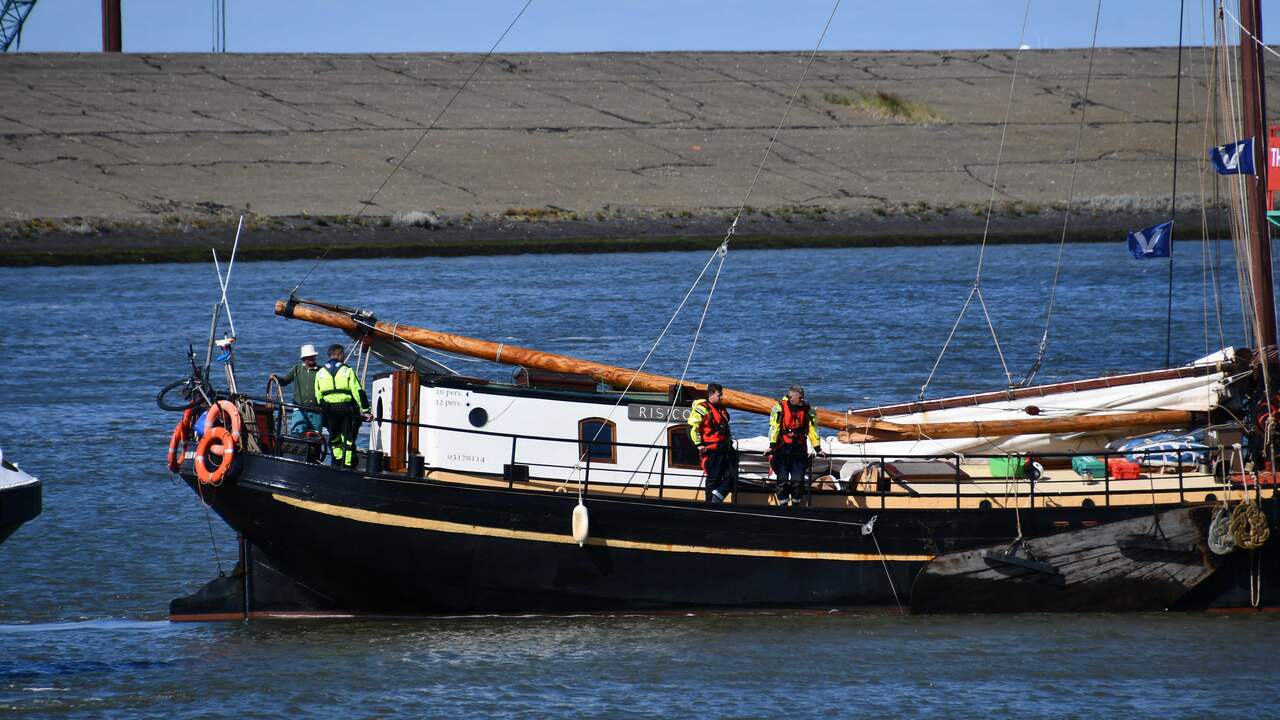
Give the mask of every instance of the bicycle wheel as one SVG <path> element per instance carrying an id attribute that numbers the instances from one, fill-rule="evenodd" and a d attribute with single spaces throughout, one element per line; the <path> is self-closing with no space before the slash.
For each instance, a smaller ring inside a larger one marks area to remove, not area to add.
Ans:
<path id="1" fill-rule="evenodd" d="M 197 405 L 198 396 L 193 392 L 192 381 L 189 377 L 169 384 L 162 389 L 156 396 L 156 403 L 163 410 L 179 412 L 184 411 Z M 181 403 L 176 402 L 167 398 L 174 392 L 180 388 Z"/>

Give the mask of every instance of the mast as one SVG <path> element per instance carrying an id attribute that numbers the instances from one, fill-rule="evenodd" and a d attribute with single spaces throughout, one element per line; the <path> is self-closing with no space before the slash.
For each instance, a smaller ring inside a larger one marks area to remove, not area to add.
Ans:
<path id="1" fill-rule="evenodd" d="M 1266 209 L 1267 134 L 1265 120 L 1265 88 L 1262 47 L 1261 0 L 1240 0 L 1241 22 L 1240 51 L 1242 114 L 1245 138 L 1253 138 L 1253 147 L 1255 175 L 1246 179 L 1246 201 L 1250 218 L 1247 262 L 1251 279 L 1252 303 L 1257 325 L 1260 358 L 1261 362 L 1270 362 L 1277 343 L 1276 321 L 1269 230 Z"/>
<path id="2" fill-rule="evenodd" d="M 596 362 L 397 323 L 380 322 L 334 306 L 300 300 L 276 302 L 275 314 L 336 328 L 358 336 L 362 332 L 497 363 L 587 375 L 616 388 L 629 388 L 636 391 L 665 392 L 680 383 L 677 379 Z M 1187 425 L 1195 420 L 1192 412 L 1181 410 L 1154 410 L 1058 417 L 1030 417 L 1006 420 L 935 422 L 901 424 L 846 412 L 814 408 L 819 425 L 841 431 L 840 440 L 846 442 L 915 439 L 945 439 L 1006 436 L 1045 433 L 1093 432 L 1117 428 L 1168 427 Z M 726 405 L 737 410 L 768 415 L 777 399 L 725 388 L 723 396 Z M 685 387 L 705 390 L 706 384 L 686 381 Z"/>

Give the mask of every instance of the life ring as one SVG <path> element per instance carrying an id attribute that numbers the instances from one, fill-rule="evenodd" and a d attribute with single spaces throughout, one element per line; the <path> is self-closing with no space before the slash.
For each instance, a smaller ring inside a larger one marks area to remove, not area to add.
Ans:
<path id="1" fill-rule="evenodd" d="M 222 427 L 214 427 L 208 431 L 197 446 L 194 462 L 197 477 L 202 484 L 217 486 L 230 475 L 235 459 L 236 441 L 227 429 Z M 206 461 L 211 454 L 221 456 L 221 462 L 211 470 Z"/>
<path id="2" fill-rule="evenodd" d="M 222 414 L 226 413 L 226 418 L 221 420 L 223 426 L 228 426 L 232 440 L 238 443 L 241 437 L 241 420 L 240 413 L 230 401 L 224 400 L 218 400 L 209 410 L 205 422 L 204 431 L 207 436 L 220 420 Z"/>
<path id="3" fill-rule="evenodd" d="M 170 472 L 175 473 L 179 472 L 185 454 L 186 444 L 192 435 L 194 415 L 194 409 L 188 408 L 184 413 L 182 418 L 176 425 L 171 435 L 167 457 L 167 462 Z"/>
<path id="4" fill-rule="evenodd" d="M 168 468 L 171 473 L 176 473 L 180 470 L 183 456 L 185 455 L 184 447 L 185 443 L 181 426 L 174 428 L 169 444 L 167 459 Z"/>

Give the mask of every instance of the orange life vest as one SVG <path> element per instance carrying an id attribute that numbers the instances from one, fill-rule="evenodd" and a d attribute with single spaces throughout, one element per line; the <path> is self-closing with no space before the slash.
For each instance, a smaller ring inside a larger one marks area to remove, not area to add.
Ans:
<path id="1" fill-rule="evenodd" d="M 708 411 L 699 427 L 701 442 L 706 445 L 708 450 L 719 450 L 720 443 L 727 442 L 731 437 L 729 411 L 718 408 L 710 402 L 706 402 L 705 405 Z"/>
<path id="2" fill-rule="evenodd" d="M 810 407 L 806 402 L 798 408 L 793 410 L 789 401 L 782 401 L 781 406 L 781 423 L 779 439 L 784 445 L 789 446 L 791 450 L 798 451 L 804 450 L 810 422 Z"/>

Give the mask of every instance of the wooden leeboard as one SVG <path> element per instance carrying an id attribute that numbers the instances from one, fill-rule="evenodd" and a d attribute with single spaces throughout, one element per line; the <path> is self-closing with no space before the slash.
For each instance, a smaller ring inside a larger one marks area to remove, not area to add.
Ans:
<path id="1" fill-rule="evenodd" d="M 912 587 L 910 605 L 913 613 L 1075 612 L 1161 610 L 1169 607 L 1215 571 L 1214 558 L 1204 542 L 1213 507 L 1203 506 L 1176 510 L 1025 540 L 1030 556 L 1023 552 L 1002 561 L 1008 542 L 938 555 L 921 570 Z"/>

